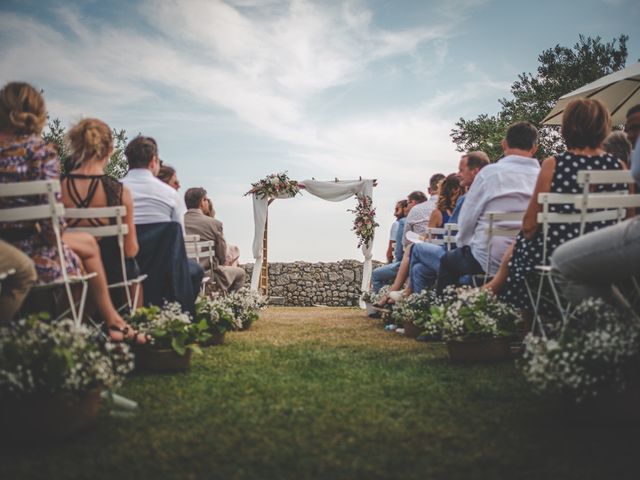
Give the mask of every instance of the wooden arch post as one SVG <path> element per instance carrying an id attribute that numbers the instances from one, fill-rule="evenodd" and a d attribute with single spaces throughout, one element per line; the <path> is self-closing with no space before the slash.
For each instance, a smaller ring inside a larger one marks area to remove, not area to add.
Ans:
<path id="1" fill-rule="evenodd" d="M 265 225 L 262 243 L 262 265 L 260 274 L 260 278 L 258 288 L 261 294 L 268 297 L 269 285 L 269 276 L 268 272 L 269 268 L 268 263 L 268 207 L 265 221 Z M 268 206 L 273 202 L 274 198 L 270 198 L 268 202 Z"/>

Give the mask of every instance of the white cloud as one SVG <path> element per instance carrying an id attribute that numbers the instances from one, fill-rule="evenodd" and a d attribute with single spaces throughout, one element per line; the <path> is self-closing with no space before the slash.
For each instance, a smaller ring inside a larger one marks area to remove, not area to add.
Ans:
<path id="1" fill-rule="evenodd" d="M 450 107 L 504 86 L 475 71 L 474 80 L 453 92 L 446 90 L 427 93 L 410 107 L 379 109 L 366 115 L 357 112 L 333 117 L 331 123 L 315 117 L 310 105 L 322 95 L 339 86 L 345 93 L 354 85 L 377 78 L 372 69 L 386 60 L 413 62 L 414 74 L 430 76 L 446 65 L 448 41 L 478 2 L 442 2 L 440 21 L 415 28 L 388 30 L 376 26 L 372 10 L 362 1 L 328 2 L 235 0 L 230 2 L 197 0 L 178 2 L 151 0 L 140 3 L 139 12 L 146 23 L 136 29 L 85 17 L 75 9 L 59 8 L 54 13 L 62 25 L 55 29 L 50 23 L 22 15 L 4 12 L 0 17 L 0 32 L 7 38 L 21 39 L 7 44 L 0 51 L 0 80 L 23 79 L 46 87 L 49 107 L 53 115 L 76 121 L 82 115 L 120 118 L 124 108 L 139 107 L 132 120 L 137 130 L 164 122 L 180 126 L 185 115 L 213 124 L 220 115 L 203 113 L 188 114 L 176 106 L 175 112 L 147 107 L 173 91 L 215 111 L 223 108 L 246 125 L 248 130 L 282 142 L 283 164 L 290 163 L 309 176 L 374 177 L 381 179 L 376 194 L 383 231 L 388 228 L 394 202 L 416 188 L 425 188 L 430 173 L 455 171 L 458 156 L 448 138 L 453 119 L 444 114 Z M 190 180 L 215 187 L 215 199 L 221 212 L 234 212 L 225 219 L 228 234 L 242 231 L 243 260 L 250 260 L 246 225 L 251 217 L 249 199 L 240 204 L 245 179 L 208 177 L 186 173 Z M 290 207 L 301 227 L 318 236 L 333 223 L 331 216 L 351 206 L 347 201 L 338 207 L 327 208 L 319 202 Z M 340 215 L 345 238 L 352 239 L 349 214 Z M 286 246 L 274 248 L 275 257 L 290 259 L 293 251 Z M 335 248 L 334 242 L 345 240 L 339 235 L 321 248 Z M 376 248 L 376 256 L 383 257 L 382 240 Z M 338 107 L 343 93 L 330 100 Z M 403 73 L 390 63 L 389 69 Z"/>

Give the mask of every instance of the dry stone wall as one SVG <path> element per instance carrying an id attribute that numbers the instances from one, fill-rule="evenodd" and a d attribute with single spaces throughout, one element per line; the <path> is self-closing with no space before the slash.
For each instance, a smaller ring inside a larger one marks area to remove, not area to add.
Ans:
<path id="1" fill-rule="evenodd" d="M 338 306 L 357 306 L 362 278 L 363 263 L 355 260 L 344 260 L 336 262 L 324 262 L 312 263 L 299 261 L 290 263 L 269 263 L 269 297 L 283 297 L 285 306 L 310 306 L 315 305 Z M 249 285 L 253 268 L 253 264 L 241 265 L 247 273 L 247 288 Z M 374 268 L 382 264 L 374 261 Z"/>

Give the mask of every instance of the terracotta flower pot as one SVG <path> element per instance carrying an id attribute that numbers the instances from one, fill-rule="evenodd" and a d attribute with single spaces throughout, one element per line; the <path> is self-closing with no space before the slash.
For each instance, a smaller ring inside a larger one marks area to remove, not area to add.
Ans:
<path id="1" fill-rule="evenodd" d="M 589 398 L 579 403 L 568 399 L 565 402 L 565 415 L 568 420 L 573 423 L 597 425 L 638 423 L 640 420 L 640 381 L 629 383 L 623 392 L 605 392 L 595 397 Z"/>
<path id="2" fill-rule="evenodd" d="M 201 344 L 201 345 L 205 347 L 210 346 L 220 345 L 224 343 L 225 334 L 226 332 L 221 333 L 217 330 L 213 330 L 209 332 L 212 336 L 206 341 Z"/>
<path id="3" fill-rule="evenodd" d="M 191 359 L 191 350 L 187 350 L 184 355 L 180 355 L 171 349 L 138 348 L 135 352 L 135 367 L 137 371 L 144 372 L 183 372 L 189 370 Z"/>
<path id="4" fill-rule="evenodd" d="M 405 336 L 411 338 L 415 339 L 416 338 L 422 333 L 423 329 L 412 322 L 404 322 L 403 324 Z"/>
<path id="5" fill-rule="evenodd" d="M 0 437 L 3 443 L 10 443 L 14 441 L 33 443 L 44 441 L 64 439 L 95 424 L 99 412 L 100 402 L 100 389 L 96 389 L 87 392 L 75 394 L 69 393 L 53 394 L 36 394 L 19 400 L 7 399 L 0 401 Z"/>
<path id="6" fill-rule="evenodd" d="M 496 338 L 491 338 L 475 340 L 451 341 L 447 341 L 446 343 L 450 359 L 454 362 L 465 363 L 475 363 L 501 361 L 510 358 L 510 339 L 507 337 L 500 337 Z"/>

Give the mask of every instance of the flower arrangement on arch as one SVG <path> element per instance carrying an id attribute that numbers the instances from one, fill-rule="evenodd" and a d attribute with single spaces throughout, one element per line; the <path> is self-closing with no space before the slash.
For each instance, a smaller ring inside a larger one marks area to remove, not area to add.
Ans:
<path id="1" fill-rule="evenodd" d="M 443 340 L 476 340 L 489 338 L 508 337 L 514 335 L 516 331 L 516 325 L 519 320 L 518 312 L 512 307 L 498 299 L 492 292 L 482 289 L 473 289 L 466 287 L 456 289 L 448 288 L 445 292 L 445 298 L 440 305 L 432 306 L 430 311 L 432 319 L 431 321 L 441 325 Z"/>
<path id="2" fill-rule="evenodd" d="M 358 238 L 358 243 L 357 248 L 359 248 L 363 245 L 368 246 L 374 237 L 375 228 L 380 225 L 374 221 L 376 213 L 370 196 L 362 194 L 357 194 L 356 196 L 358 203 L 355 209 L 348 209 L 347 211 L 354 213 L 356 215 L 352 229 Z"/>
<path id="3" fill-rule="evenodd" d="M 300 187 L 298 182 L 289 178 L 286 171 L 279 173 L 271 174 L 257 182 L 251 184 L 252 188 L 244 194 L 246 195 L 254 194 L 260 198 L 279 197 L 293 197 L 299 193 L 300 193 Z"/>
<path id="4" fill-rule="evenodd" d="M 640 326 L 628 315 L 624 314 L 602 300 L 590 298 L 584 301 L 575 309 L 566 322 L 547 338 L 538 337 L 530 334 L 525 338 L 525 351 L 521 365 L 525 377 L 538 393 L 563 396 L 579 403 L 602 394 L 623 391 L 631 381 L 640 382 Z"/>
<path id="5" fill-rule="evenodd" d="M 151 338 L 147 348 L 160 349 L 171 349 L 179 355 L 183 355 L 189 350 L 201 354 L 198 344 L 208 340 L 211 335 L 208 331 L 209 327 L 206 321 L 201 320 L 196 323 L 192 322 L 190 314 L 183 312 L 179 303 L 165 303 L 163 307 L 154 306 L 138 308 L 130 317 L 129 323 L 136 328 L 147 333 Z"/>
<path id="6" fill-rule="evenodd" d="M 115 389 L 121 385 L 125 375 L 133 370 L 133 356 L 128 345 L 101 340 L 101 335 L 97 329 L 77 324 L 70 318 L 51 322 L 49 314 L 41 313 L 0 327 L 0 397 L 19 399 L 33 395 L 82 394 L 98 388 Z"/>

